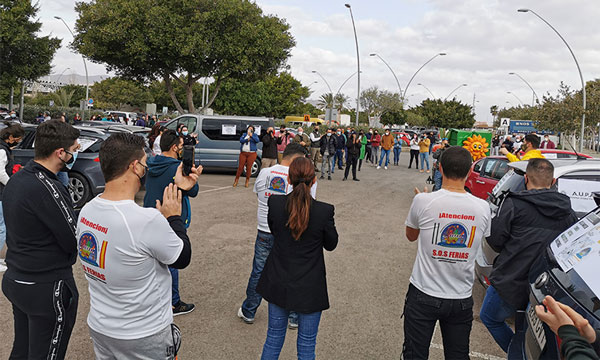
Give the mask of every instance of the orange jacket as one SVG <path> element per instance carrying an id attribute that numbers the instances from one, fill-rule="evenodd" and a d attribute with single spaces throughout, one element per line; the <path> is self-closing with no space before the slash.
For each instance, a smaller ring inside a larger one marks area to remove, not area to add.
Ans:
<path id="1" fill-rule="evenodd" d="M 387 135 L 383 135 L 382 137 L 381 144 L 383 149 L 386 150 L 390 150 L 393 148 L 394 142 L 394 136 L 391 134 Z"/>

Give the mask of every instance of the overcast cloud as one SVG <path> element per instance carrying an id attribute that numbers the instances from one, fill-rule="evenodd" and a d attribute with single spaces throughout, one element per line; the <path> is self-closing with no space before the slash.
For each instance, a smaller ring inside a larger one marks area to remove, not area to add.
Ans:
<path id="1" fill-rule="evenodd" d="M 462 0 L 418 0 L 354 0 L 352 6 L 357 28 L 361 60 L 361 89 L 375 85 L 393 91 L 399 90 L 389 69 L 376 57 L 369 57 L 369 53 L 377 52 L 391 65 L 398 77 L 403 90 L 413 73 L 426 61 L 438 52 L 448 52 L 447 56 L 437 58 L 419 73 L 407 91 L 411 106 L 430 96 L 418 83 L 423 83 L 439 98 L 443 98 L 461 83 L 469 84 L 455 93 L 457 99 L 471 105 L 475 93 L 477 121 L 491 121 L 490 105 L 506 106 L 506 100 L 515 105 L 520 102 L 506 91 L 511 91 L 525 103 L 532 103 L 532 92 L 520 79 L 507 73 L 516 71 L 529 82 L 540 96 L 549 91 L 554 93 L 561 81 L 577 89 L 581 87 L 575 64 L 567 48 L 551 29 L 531 13 L 516 13 L 518 8 L 531 8 L 549 21 L 566 38 L 579 60 L 585 81 L 595 79 L 600 75 L 600 22 L 600 8 L 596 0 L 520 0 Z M 312 70 L 317 70 L 325 77 L 335 92 L 346 78 L 356 71 L 356 53 L 350 17 L 343 0 L 256 0 L 264 11 L 286 19 L 297 42 L 288 63 L 294 76 L 307 85 L 317 81 L 311 88 L 314 92 L 311 96 L 314 100 L 329 89 Z M 65 76 L 73 72 L 84 74 L 81 58 L 65 47 L 73 39 L 64 25 L 52 16 L 61 16 L 73 27 L 76 17 L 71 0 L 42 0 L 40 16 L 45 34 L 50 32 L 64 39 L 63 46 L 54 60 L 54 73 L 60 73 L 68 67 Z M 356 98 L 356 77 L 345 85 L 342 92 Z M 102 65 L 89 64 L 90 75 L 104 75 L 106 71 Z"/>

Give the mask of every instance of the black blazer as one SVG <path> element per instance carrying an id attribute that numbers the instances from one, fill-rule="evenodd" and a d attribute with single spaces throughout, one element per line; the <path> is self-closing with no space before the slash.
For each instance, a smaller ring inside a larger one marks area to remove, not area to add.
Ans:
<path id="1" fill-rule="evenodd" d="M 323 249 L 331 251 L 336 248 L 338 241 L 338 234 L 335 227 L 334 218 L 334 206 L 314 200 L 311 201 L 310 218 L 307 230 L 303 233 L 299 240 L 294 240 L 287 225 L 289 217 L 286 207 L 288 196 L 271 196 L 268 201 L 268 223 L 274 238 L 274 243 L 257 286 L 257 292 L 269 302 L 288 310 L 303 313 L 311 313 L 328 309 L 329 307 Z"/>

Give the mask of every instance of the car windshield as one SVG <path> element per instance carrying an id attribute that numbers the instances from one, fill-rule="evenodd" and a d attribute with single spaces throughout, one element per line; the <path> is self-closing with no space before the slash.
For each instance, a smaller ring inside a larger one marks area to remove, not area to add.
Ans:
<path id="1" fill-rule="evenodd" d="M 514 168 L 510 168 L 510 170 L 501 178 L 493 189 L 491 195 L 491 199 L 494 204 L 499 205 L 505 194 L 511 191 L 514 192 L 520 191 L 525 189 L 524 174 L 519 171 L 517 172 Z"/>
<path id="2" fill-rule="evenodd" d="M 590 213 L 557 237 L 549 246 L 549 250 L 552 254 L 555 260 L 552 265 L 551 272 L 570 295 L 591 313 L 593 313 L 600 321 L 600 300 L 597 295 L 600 291 L 600 280 L 597 275 L 596 266 L 600 257 L 600 206 Z"/>

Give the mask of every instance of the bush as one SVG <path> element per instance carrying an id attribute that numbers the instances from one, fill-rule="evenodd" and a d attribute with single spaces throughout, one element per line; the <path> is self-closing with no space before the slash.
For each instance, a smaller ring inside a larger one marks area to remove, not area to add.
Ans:
<path id="1" fill-rule="evenodd" d="M 78 113 L 83 117 L 83 111 L 76 107 L 61 107 L 55 106 L 51 107 L 34 105 L 25 105 L 24 108 L 23 121 L 29 123 L 36 123 L 36 117 L 41 113 L 49 112 L 52 119 L 60 119 L 63 112 L 65 113 L 68 121 L 71 122 L 74 116 Z M 92 110 L 87 112 L 86 113 L 86 118 L 83 120 L 88 120 L 93 115 L 100 115 L 104 112 L 97 110 Z"/>

